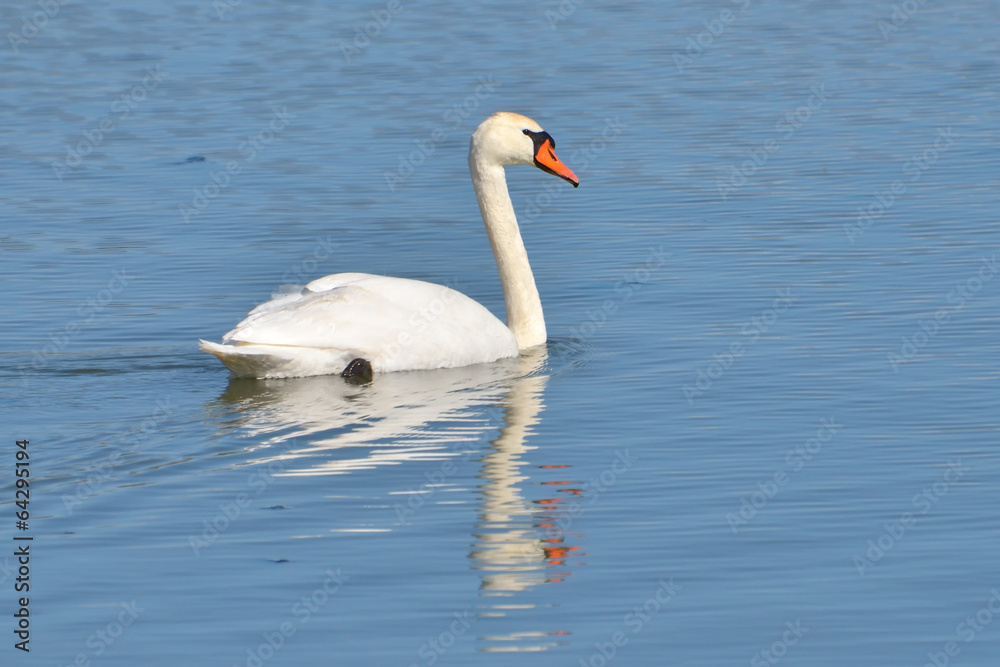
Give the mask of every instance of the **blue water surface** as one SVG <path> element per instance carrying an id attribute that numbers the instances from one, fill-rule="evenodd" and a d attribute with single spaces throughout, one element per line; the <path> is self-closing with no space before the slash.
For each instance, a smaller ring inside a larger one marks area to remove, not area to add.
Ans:
<path id="1" fill-rule="evenodd" d="M 0 8 L 0 172 L 2 458 L 0 468 L 3 665 L 591 665 L 996 665 L 1000 649 L 1000 519 L 996 510 L 1000 300 L 998 3 L 681 1 L 672 3 L 198 0 L 132 3 L 10 0 Z M 508 169 L 508 180 L 546 313 L 550 343 L 520 359 L 462 369 L 383 375 L 365 387 L 329 377 L 237 382 L 196 343 L 216 339 L 281 287 L 348 270 L 451 284 L 503 317 L 503 298 L 467 171 L 468 135 L 497 109 L 525 113 L 556 137 L 559 155 L 582 179 L 578 190 L 529 167 Z M 31 537 L 30 654 L 15 649 L 15 535 Z M 14 467 L 18 439 L 30 440 L 30 529 L 16 529 Z"/>

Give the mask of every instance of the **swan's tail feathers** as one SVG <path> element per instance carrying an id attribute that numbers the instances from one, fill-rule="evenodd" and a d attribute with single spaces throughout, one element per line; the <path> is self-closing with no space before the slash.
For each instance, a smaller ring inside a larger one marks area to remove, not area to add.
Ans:
<path id="1" fill-rule="evenodd" d="M 215 356 L 237 377 L 270 378 L 300 377 L 313 375 L 340 374 L 353 356 L 344 350 L 310 348 L 247 343 L 231 344 L 220 344 L 199 340 L 199 347 L 202 351 Z"/>

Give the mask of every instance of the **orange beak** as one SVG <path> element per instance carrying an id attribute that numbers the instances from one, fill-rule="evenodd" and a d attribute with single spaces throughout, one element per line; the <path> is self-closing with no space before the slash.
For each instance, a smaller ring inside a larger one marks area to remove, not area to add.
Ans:
<path id="1" fill-rule="evenodd" d="M 553 151 L 554 147 L 552 139 L 547 137 L 541 141 L 536 143 L 536 149 L 534 157 L 534 161 L 536 166 L 546 172 L 557 176 L 569 182 L 576 188 L 579 184 L 579 180 L 572 170 L 560 161 Z"/>

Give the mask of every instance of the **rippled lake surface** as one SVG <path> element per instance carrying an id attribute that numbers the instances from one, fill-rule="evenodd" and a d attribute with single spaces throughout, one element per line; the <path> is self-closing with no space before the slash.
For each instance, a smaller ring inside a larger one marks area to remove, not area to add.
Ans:
<path id="1" fill-rule="evenodd" d="M 115 3 L 13 0 L 2 5 L 0 266 L 4 287 L 0 341 L 3 664 L 229 665 L 996 665 L 1000 649 L 998 397 L 1000 301 L 998 4 L 991 2 L 625 3 L 197 1 Z M 283 286 L 349 270 L 449 283 L 503 316 L 502 293 L 467 172 L 468 135 L 495 110 L 519 111 L 539 120 L 582 181 L 579 190 L 528 167 L 508 169 L 511 190 L 548 319 L 546 350 L 484 367 L 385 375 L 362 387 L 332 377 L 233 382 L 218 361 L 197 351 L 197 338 L 215 339 Z M 30 535 L 30 655 L 15 649 L 15 535 Z M 14 442 L 30 440 L 30 529 L 15 529 Z"/>

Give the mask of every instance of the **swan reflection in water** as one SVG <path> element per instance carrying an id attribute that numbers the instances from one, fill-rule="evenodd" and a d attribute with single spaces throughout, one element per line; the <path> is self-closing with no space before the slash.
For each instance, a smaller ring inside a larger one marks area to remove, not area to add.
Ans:
<path id="1" fill-rule="evenodd" d="M 468 453 L 470 448 L 482 450 L 478 489 L 478 518 L 472 537 L 471 566 L 481 576 L 479 617 L 517 616 L 517 611 L 536 607 L 532 602 L 518 603 L 518 594 L 543 584 L 561 581 L 570 575 L 571 560 L 584 555 L 561 528 L 562 503 L 581 493 L 577 483 L 555 478 L 542 482 L 542 488 L 555 488 L 554 497 L 531 500 L 524 497 L 530 466 L 550 476 L 564 466 L 528 461 L 528 454 L 536 448 L 527 443 L 541 417 L 548 374 L 546 349 L 538 347 L 516 358 L 483 365 L 432 371 L 381 374 L 369 385 L 350 385 L 338 377 L 316 377 L 291 380 L 233 380 L 219 400 L 229 414 L 240 415 L 230 426 L 255 439 L 261 451 L 255 463 L 282 460 L 285 476 L 337 475 L 412 461 L 447 461 Z M 539 651 L 560 644 L 564 630 L 484 634 L 482 651 Z M 477 446 L 499 427 L 499 434 L 486 446 Z"/>

